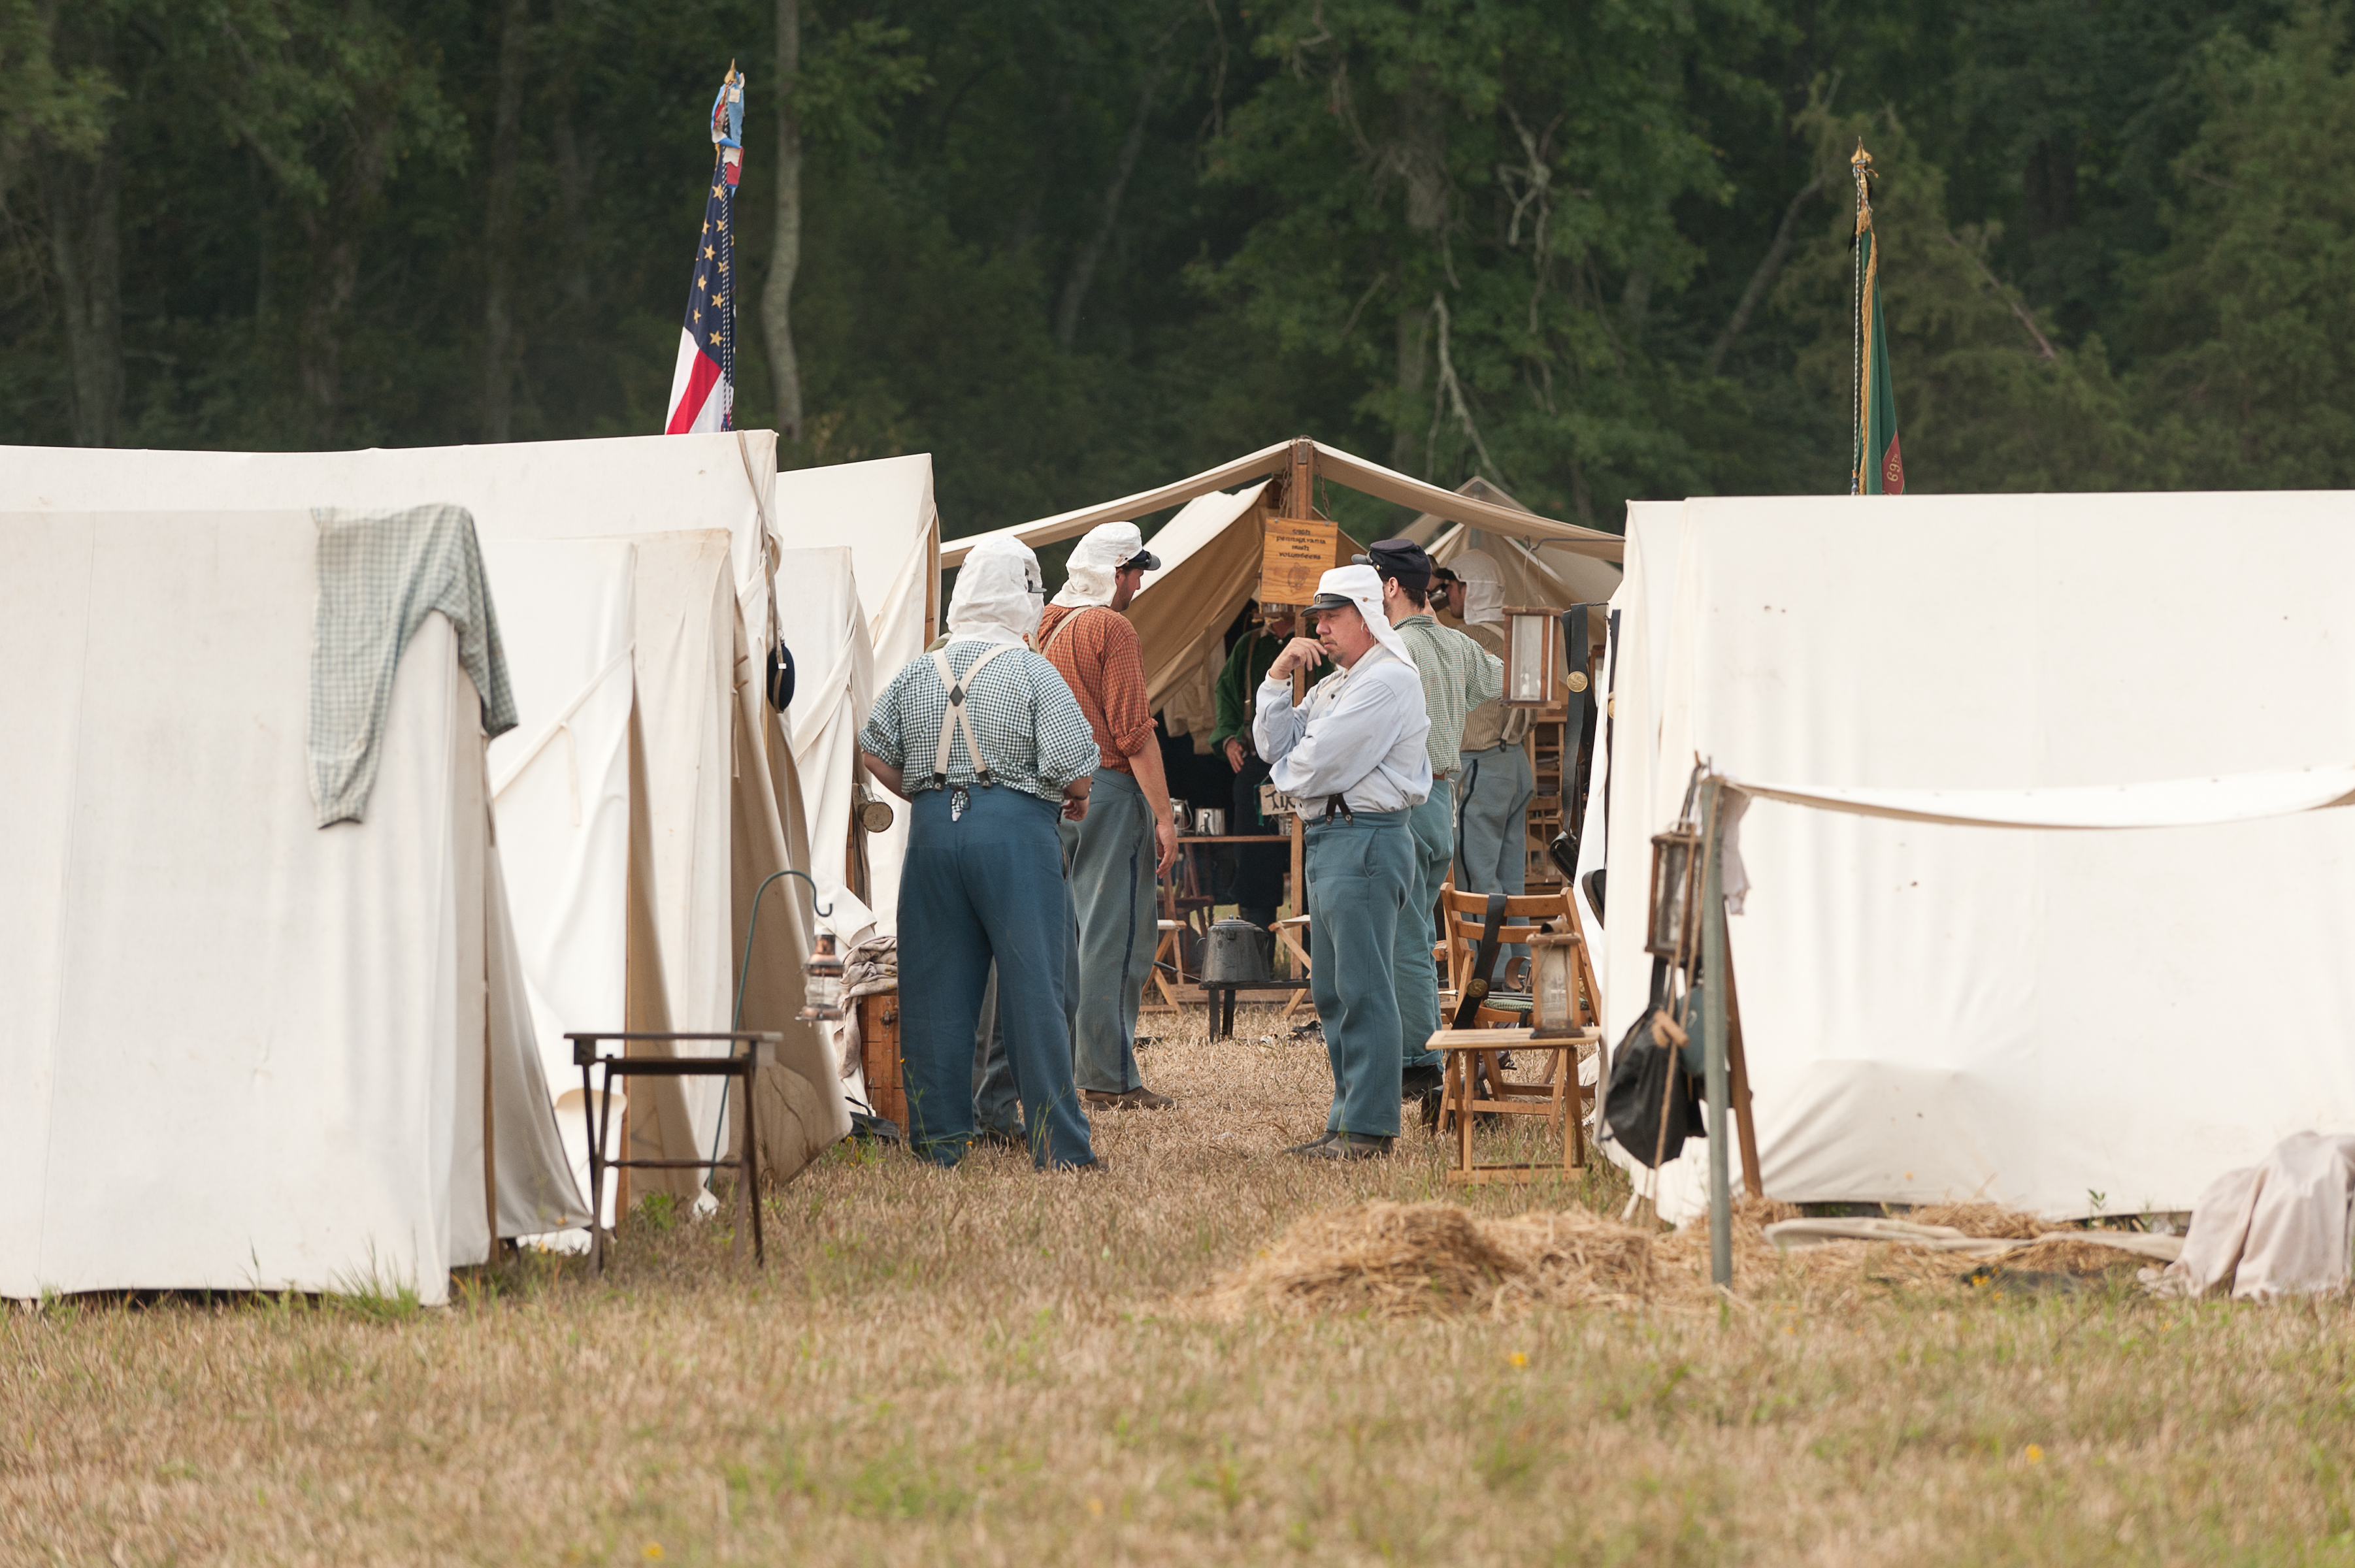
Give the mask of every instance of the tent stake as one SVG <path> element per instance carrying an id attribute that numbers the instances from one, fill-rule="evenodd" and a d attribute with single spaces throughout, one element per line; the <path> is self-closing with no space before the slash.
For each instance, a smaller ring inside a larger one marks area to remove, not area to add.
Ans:
<path id="1" fill-rule="evenodd" d="M 1732 1282 L 1728 1104 L 1730 1083 L 1727 1052 L 1727 996 L 1722 978 L 1727 971 L 1727 947 L 1721 869 L 1721 782 L 1713 776 L 1705 784 L 1704 878 L 1701 909 L 1703 940 L 1705 1089 L 1707 1105 L 1711 1274 L 1713 1285 L 1728 1287 Z"/>

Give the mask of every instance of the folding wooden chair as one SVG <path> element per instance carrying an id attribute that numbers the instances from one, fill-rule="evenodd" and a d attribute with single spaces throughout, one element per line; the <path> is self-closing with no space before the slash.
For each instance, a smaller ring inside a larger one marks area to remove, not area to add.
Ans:
<path id="1" fill-rule="evenodd" d="M 1447 990 L 1459 1005 L 1476 965 L 1476 955 L 1484 929 L 1489 894 L 1456 892 L 1451 877 L 1440 893 L 1445 930 Z M 1505 921 L 1498 933 L 1499 948 L 1508 944 L 1524 944 L 1542 932 L 1542 922 L 1569 915 L 1575 930 L 1576 914 L 1564 890 L 1538 894 L 1507 895 Z M 1528 1023 L 1526 1012 L 1490 1006 L 1483 1001 L 1469 1022 L 1469 1027 L 1519 1027 Z M 1456 1008 L 1444 1009 L 1452 1023 Z"/>

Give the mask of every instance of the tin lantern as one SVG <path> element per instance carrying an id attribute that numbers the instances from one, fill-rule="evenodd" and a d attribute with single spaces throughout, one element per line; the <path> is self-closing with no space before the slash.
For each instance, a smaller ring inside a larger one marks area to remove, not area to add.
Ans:
<path id="1" fill-rule="evenodd" d="M 805 977 L 805 1004 L 798 1017 L 805 1020 L 838 1020 L 845 1016 L 842 1001 L 845 965 L 836 950 L 834 934 L 822 932 L 816 937 L 815 950 L 804 966 Z"/>
<path id="2" fill-rule="evenodd" d="M 1653 863 L 1646 951 L 1652 955 L 1673 958 L 1692 951 L 1696 944 L 1692 923 L 1698 903 L 1692 880 L 1699 864 L 1700 833 L 1692 827 L 1681 827 L 1653 837 Z"/>
<path id="3" fill-rule="evenodd" d="M 1555 706 L 1561 699 L 1556 651 L 1559 633 L 1555 611 L 1545 607 L 1507 607 L 1502 701 L 1508 707 L 1537 708 Z"/>
<path id="4" fill-rule="evenodd" d="M 1550 930 L 1529 940 L 1532 1005 L 1530 1015 L 1532 1040 L 1561 1039 L 1582 1033 L 1578 1015 L 1577 949 L 1580 944 L 1577 935 Z"/>

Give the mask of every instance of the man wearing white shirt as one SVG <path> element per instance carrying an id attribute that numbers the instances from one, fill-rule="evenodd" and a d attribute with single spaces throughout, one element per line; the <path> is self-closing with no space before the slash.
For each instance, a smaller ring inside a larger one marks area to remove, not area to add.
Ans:
<path id="1" fill-rule="evenodd" d="M 1305 822 L 1305 876 L 1315 948 L 1310 987 L 1327 1040 L 1336 1086 L 1325 1137 L 1286 1152 L 1326 1160 L 1386 1156 L 1400 1127 L 1402 1012 L 1392 949 L 1412 888 L 1416 858 L 1407 816 L 1431 791 L 1423 687 L 1404 645 L 1383 613 L 1381 583 L 1370 567 L 1353 565 L 1326 571 L 1310 611 L 1316 623 L 1316 638 L 1295 637 L 1278 655 L 1259 691 L 1252 732 L 1258 752 L 1272 763 L 1271 783 L 1298 801 Z M 1339 667 L 1294 706 L 1291 676 L 1327 656 Z"/>

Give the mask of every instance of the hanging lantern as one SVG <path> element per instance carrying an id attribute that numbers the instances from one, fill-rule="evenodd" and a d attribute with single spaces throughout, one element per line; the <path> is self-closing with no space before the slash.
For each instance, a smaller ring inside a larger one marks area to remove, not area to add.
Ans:
<path id="1" fill-rule="evenodd" d="M 1697 945 L 1691 923 L 1699 902 L 1694 894 L 1693 880 L 1699 864 L 1700 834 L 1695 828 L 1684 827 L 1653 837 L 1652 878 L 1646 951 L 1652 955 L 1673 958 L 1690 952 Z"/>
<path id="2" fill-rule="evenodd" d="M 845 1016 L 842 1003 L 845 966 L 835 947 L 835 936 L 830 933 L 818 933 L 815 949 L 805 966 L 805 1004 L 799 1016 L 804 1020 L 838 1020 Z"/>
<path id="3" fill-rule="evenodd" d="M 1554 706 L 1561 701 L 1556 650 L 1559 635 L 1555 611 L 1545 607 L 1506 608 L 1503 702 L 1508 707 L 1539 708 Z"/>
<path id="4" fill-rule="evenodd" d="M 1531 1019 L 1532 1038 L 1539 1040 L 1572 1037 L 1582 1032 L 1578 1021 L 1577 935 L 1550 931 L 1529 939 L 1532 999 Z"/>

